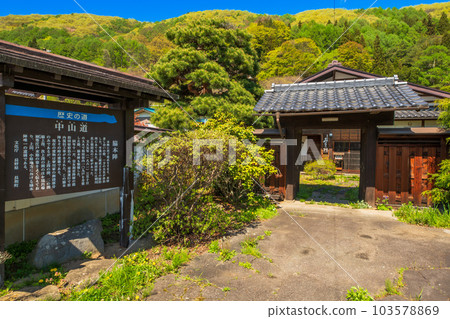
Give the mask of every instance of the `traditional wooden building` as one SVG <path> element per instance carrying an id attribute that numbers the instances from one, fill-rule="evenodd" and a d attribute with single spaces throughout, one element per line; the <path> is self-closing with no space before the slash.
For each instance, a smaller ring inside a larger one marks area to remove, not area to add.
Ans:
<path id="1" fill-rule="evenodd" d="M 428 174 L 436 171 L 438 162 L 447 155 L 445 139 L 447 133 L 437 127 L 436 121 L 438 113 L 435 109 L 436 100 L 450 97 L 450 93 L 405 82 L 400 82 L 397 77 L 385 78 L 372 74 L 344 67 L 335 61 L 326 69 L 293 85 L 273 85 L 272 90 L 267 91 L 255 107 L 255 111 L 262 115 L 273 116 L 277 125 L 277 136 L 297 139 L 300 146 L 306 139 L 314 141 L 320 151 L 322 156 L 333 160 L 341 171 L 348 172 L 361 173 L 360 190 L 360 197 L 373 205 L 377 199 L 388 199 L 390 203 L 395 204 L 412 201 L 417 205 L 426 205 L 430 202 L 421 196 L 422 191 L 430 188 L 431 184 L 427 182 Z M 285 168 L 279 165 L 279 170 L 286 175 L 278 174 L 278 182 L 274 176 L 268 182 L 268 186 L 278 186 L 287 199 L 294 199 L 299 186 L 299 165 L 295 166 L 296 156 L 299 152 L 299 146 L 288 148 L 288 163 Z"/>

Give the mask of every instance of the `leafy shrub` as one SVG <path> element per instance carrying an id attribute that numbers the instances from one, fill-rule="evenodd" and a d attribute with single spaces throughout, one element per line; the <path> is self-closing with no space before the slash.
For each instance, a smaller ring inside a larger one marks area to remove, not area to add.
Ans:
<path id="1" fill-rule="evenodd" d="M 317 178 L 322 180 L 327 179 L 333 178 L 336 172 L 336 165 L 332 161 L 325 159 L 323 160 L 319 160 L 314 162 L 310 162 L 304 165 L 304 172 L 309 175 L 315 176 Z"/>
<path id="2" fill-rule="evenodd" d="M 251 129 L 243 128 L 233 121 L 222 119 L 216 120 L 212 119 L 200 129 L 187 132 L 174 132 L 164 145 L 154 149 L 150 146 L 153 157 L 144 159 L 141 165 L 147 168 L 141 175 L 138 188 L 133 233 L 137 237 L 151 226 L 155 240 L 181 242 L 188 244 L 208 240 L 224 233 L 231 228 L 239 228 L 256 219 L 259 214 L 264 217 L 274 213 L 274 207 L 254 194 L 254 183 L 275 170 L 272 166 L 273 153 L 255 145 L 245 145 L 243 141 L 253 135 Z M 199 140 L 211 140 L 215 143 L 202 146 L 200 154 L 194 154 L 194 143 Z M 221 142 L 223 160 L 206 161 L 203 154 L 216 155 L 220 149 Z M 229 162 L 229 145 L 233 145 L 236 152 L 235 161 Z M 260 207 L 267 207 L 268 211 L 256 211 Z M 198 165 L 193 163 L 193 157 L 198 158 Z M 255 158 L 254 154 L 259 154 L 261 158 Z M 170 151 L 170 159 L 165 158 Z M 239 209 L 243 205 L 247 209 Z"/>
<path id="3" fill-rule="evenodd" d="M 414 207 L 412 203 L 407 204 L 403 204 L 398 210 L 394 211 L 394 215 L 401 221 L 406 222 L 411 224 L 426 225 L 435 227 L 450 228 L 450 206 L 446 204 L 441 212 L 439 209 L 430 207 L 426 208 L 420 208 Z"/>
<path id="4" fill-rule="evenodd" d="M 346 299 L 350 301 L 374 301 L 374 298 L 369 294 L 367 290 L 361 287 L 351 287 L 351 289 L 347 290 L 347 292 Z"/>
<path id="5" fill-rule="evenodd" d="M 431 175 L 430 180 L 434 182 L 433 188 L 430 190 L 423 193 L 425 195 L 430 195 L 432 200 L 434 204 L 446 204 L 450 203 L 450 160 L 448 159 L 442 161 L 439 165 L 439 171 L 435 174 Z"/>

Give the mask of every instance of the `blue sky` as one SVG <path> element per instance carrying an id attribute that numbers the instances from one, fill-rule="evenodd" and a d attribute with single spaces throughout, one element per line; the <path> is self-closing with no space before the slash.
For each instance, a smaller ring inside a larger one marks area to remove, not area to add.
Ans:
<path id="1" fill-rule="evenodd" d="M 257 13 L 280 14 L 288 13 L 293 14 L 307 10 L 333 7 L 333 0 L 300 1 L 270 0 L 252 0 L 248 1 L 238 0 L 226 0 L 220 1 L 206 0 L 184 1 L 170 0 L 161 0 L 157 1 L 147 0 L 77 0 L 88 12 L 99 15 L 116 16 L 127 18 L 134 18 L 141 21 L 158 21 L 169 18 L 176 17 L 188 12 L 215 9 L 228 9 L 245 10 Z M 20 0 L 6 1 L 0 8 L 0 16 L 12 14 L 58 14 L 81 13 L 82 11 L 73 0 Z M 428 0 L 377 0 L 376 7 L 400 7 L 424 3 L 446 2 L 448 1 Z M 356 9 L 369 7 L 375 0 L 335 0 L 338 8 Z"/>

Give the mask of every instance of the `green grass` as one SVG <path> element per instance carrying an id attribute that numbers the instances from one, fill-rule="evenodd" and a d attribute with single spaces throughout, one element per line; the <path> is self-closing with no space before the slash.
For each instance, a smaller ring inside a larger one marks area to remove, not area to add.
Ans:
<path id="1" fill-rule="evenodd" d="M 448 206 L 442 211 L 436 208 L 420 208 L 414 207 L 412 203 L 403 204 L 398 210 L 394 211 L 394 215 L 401 221 L 412 224 L 425 225 L 433 227 L 444 228 L 450 228 L 450 210 Z"/>
<path id="2" fill-rule="evenodd" d="M 101 276 L 98 282 L 93 286 L 81 290 L 73 289 L 65 299 L 69 300 L 98 301 L 141 300 L 149 296 L 153 288 L 153 284 L 156 279 L 168 273 L 176 273 L 180 266 L 188 261 L 193 256 L 187 249 L 175 247 L 176 248 L 169 248 L 165 247 L 160 251 L 160 255 L 156 258 L 150 259 L 148 252 L 138 252 L 127 256 L 118 261 L 116 265 L 107 273 Z"/>
<path id="3" fill-rule="evenodd" d="M 273 218 L 274 217 L 278 215 L 278 213 L 276 207 L 273 205 L 271 205 L 267 207 L 261 207 L 256 209 L 255 213 L 257 217 L 264 220 Z"/>
<path id="4" fill-rule="evenodd" d="M 344 196 L 344 198 L 350 202 L 357 202 L 359 198 L 359 189 L 357 188 L 352 188 L 348 190 L 347 190 Z"/>

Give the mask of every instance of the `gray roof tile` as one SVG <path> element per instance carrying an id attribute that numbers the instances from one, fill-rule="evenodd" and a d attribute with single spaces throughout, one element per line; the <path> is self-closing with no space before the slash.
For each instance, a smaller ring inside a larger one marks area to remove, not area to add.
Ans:
<path id="1" fill-rule="evenodd" d="M 364 79 L 326 82 L 316 82 L 273 85 L 271 90 L 267 90 L 263 96 L 258 102 L 254 109 L 257 112 L 282 112 L 293 113 L 321 111 L 330 111 L 363 110 L 394 108 L 423 107 L 428 105 L 425 101 L 409 88 L 406 82 L 399 82 L 393 77 L 389 78 Z"/>
<path id="2" fill-rule="evenodd" d="M 439 110 L 430 108 L 431 109 L 423 110 L 403 110 L 395 111 L 395 119 L 399 120 L 404 119 L 437 119 L 440 113 L 440 111 Z"/>

